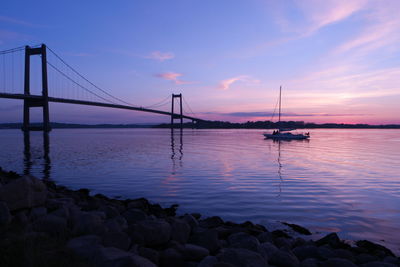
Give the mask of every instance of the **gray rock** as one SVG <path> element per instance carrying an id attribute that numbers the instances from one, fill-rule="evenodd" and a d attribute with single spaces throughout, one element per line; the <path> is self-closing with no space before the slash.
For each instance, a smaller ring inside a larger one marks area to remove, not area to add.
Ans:
<path id="1" fill-rule="evenodd" d="M 106 218 L 108 219 L 116 217 L 120 215 L 120 214 L 117 208 L 114 207 L 109 205 L 103 205 L 100 210 L 106 214 Z"/>
<path id="2" fill-rule="evenodd" d="M 279 248 L 291 249 L 292 247 L 292 240 L 284 237 L 279 237 L 274 240 L 274 244 Z"/>
<path id="3" fill-rule="evenodd" d="M 217 251 L 222 247 L 220 242 L 218 238 L 218 234 L 216 230 L 212 229 L 208 229 L 210 230 L 200 231 L 193 234 L 192 235 L 189 240 L 189 243 L 195 244 L 208 249 L 211 253 L 215 253 Z"/>
<path id="4" fill-rule="evenodd" d="M 71 239 L 67 242 L 66 247 L 71 250 L 74 254 L 80 257 L 86 259 L 92 259 L 97 249 L 101 248 L 100 244 L 101 238 L 95 235 L 84 235 L 86 236 L 82 236 L 75 238 Z"/>
<path id="5" fill-rule="evenodd" d="M 37 208 L 32 208 L 30 212 L 30 220 L 33 221 L 37 219 L 46 215 L 47 213 L 47 209 L 44 207 L 35 207 Z"/>
<path id="6" fill-rule="evenodd" d="M 334 250 L 328 245 L 325 245 L 318 248 L 318 255 L 321 260 L 325 260 L 331 258 L 335 258 L 336 256 L 336 254 Z"/>
<path id="7" fill-rule="evenodd" d="M 152 262 L 157 265 L 159 265 L 160 257 L 160 255 L 158 251 L 153 249 L 144 247 L 140 247 L 139 249 L 138 247 L 138 254 L 143 257 L 146 258 Z"/>
<path id="8" fill-rule="evenodd" d="M 350 250 L 340 249 L 335 249 L 334 252 L 337 258 L 341 258 L 346 259 L 350 261 L 354 262 L 356 261 L 355 257 L 352 252 L 348 251 Z"/>
<path id="9" fill-rule="evenodd" d="M 281 267 L 295 267 L 299 266 L 299 261 L 296 256 L 292 253 L 288 251 L 281 250 L 277 250 L 277 251 L 273 253 L 269 259 L 269 263 L 276 266 Z"/>
<path id="10" fill-rule="evenodd" d="M 129 225 L 132 224 L 142 221 L 146 220 L 147 219 L 147 215 L 143 211 L 138 209 L 133 208 L 124 212 L 122 215 L 125 218 Z"/>
<path id="11" fill-rule="evenodd" d="M 400 259 L 392 256 L 386 256 L 383 260 L 384 262 L 393 263 L 391 264 L 399 265 L 400 267 Z"/>
<path id="12" fill-rule="evenodd" d="M 223 249 L 217 256 L 220 262 L 231 264 L 235 266 L 246 267 L 255 267 L 268 266 L 268 264 L 266 260 L 259 254 L 249 250 L 240 248 L 226 248 L 228 249 Z"/>
<path id="13" fill-rule="evenodd" d="M 188 223 L 192 230 L 198 226 L 199 224 L 196 218 L 189 214 L 185 214 L 182 219 L 186 221 Z"/>
<path id="14" fill-rule="evenodd" d="M 47 189 L 45 185 L 41 180 L 28 176 L 24 176 L 16 179 L 0 187 L 0 201 L 6 202 L 10 211 L 21 209 L 30 208 L 37 206 L 41 206 L 45 204 L 47 193 Z"/>
<path id="15" fill-rule="evenodd" d="M 12 224 L 13 223 L 15 222 L 22 225 L 23 225 L 27 224 L 29 221 L 28 217 L 27 212 L 26 210 L 23 210 L 18 212 L 14 215 L 13 220 Z"/>
<path id="16" fill-rule="evenodd" d="M 130 246 L 131 242 L 131 240 L 129 236 L 124 232 L 108 232 L 103 235 L 103 245 L 106 247 L 115 247 L 124 250 L 128 250 Z"/>
<path id="17" fill-rule="evenodd" d="M 9 209 L 6 203 L 1 201 L 0 204 L 0 226 L 9 224 L 11 222 L 12 218 L 11 214 L 10 213 Z"/>
<path id="18" fill-rule="evenodd" d="M 209 255 L 209 251 L 205 248 L 192 244 L 185 244 L 181 250 L 180 252 L 183 254 L 185 260 L 188 261 L 200 261 L 204 258 Z"/>
<path id="19" fill-rule="evenodd" d="M 118 216 L 113 218 L 105 220 L 105 225 L 109 231 L 123 231 L 127 229 L 128 227 L 128 225 L 126 219 L 122 216 Z"/>
<path id="20" fill-rule="evenodd" d="M 116 248 L 111 247 L 103 248 L 101 247 L 95 251 L 93 259 L 91 262 L 96 266 L 101 267 L 115 267 L 130 266 L 151 267 L 155 267 L 156 265 L 145 258 Z"/>
<path id="21" fill-rule="evenodd" d="M 308 258 L 304 260 L 303 260 L 300 265 L 300 267 L 319 267 L 319 261 L 317 259 L 313 258 Z"/>
<path id="22" fill-rule="evenodd" d="M 386 262 L 376 261 L 372 262 L 371 262 L 364 264 L 363 264 L 359 266 L 366 267 L 395 267 L 399 266 L 399 265 Z"/>
<path id="23" fill-rule="evenodd" d="M 306 246 L 302 246 L 294 248 L 292 251 L 300 261 L 303 261 L 308 258 L 319 258 L 318 247 L 310 245 L 304 245 Z"/>
<path id="24" fill-rule="evenodd" d="M 70 214 L 69 209 L 67 206 L 64 205 L 60 207 L 50 213 L 50 214 L 67 219 L 69 219 Z"/>
<path id="25" fill-rule="evenodd" d="M 273 254 L 279 250 L 276 246 L 269 242 L 263 242 L 265 243 L 261 243 L 258 249 L 260 250 L 258 251 L 267 261 L 270 257 L 271 259 L 272 254 Z"/>
<path id="26" fill-rule="evenodd" d="M 131 238 L 137 242 L 141 242 L 145 245 L 150 247 L 165 244 L 170 240 L 171 234 L 171 228 L 170 224 L 163 220 L 158 219 L 156 220 L 147 220 L 139 222 L 138 224 L 133 226 L 131 233 Z M 139 240 L 138 235 L 141 235 Z"/>
<path id="27" fill-rule="evenodd" d="M 251 250 L 257 252 L 260 245 L 260 243 L 257 238 L 246 233 L 242 232 L 238 233 L 236 233 L 231 235 L 228 237 L 228 241 L 231 247 L 239 248 L 243 248 Z"/>
<path id="28" fill-rule="evenodd" d="M 66 219 L 53 215 L 48 214 L 36 220 L 32 225 L 32 229 L 35 231 L 39 232 L 43 232 L 56 236 L 63 235 L 69 232 Z"/>
<path id="29" fill-rule="evenodd" d="M 184 266 L 184 260 L 183 255 L 180 254 L 176 249 L 172 248 L 167 248 L 169 249 L 164 250 L 161 255 L 161 266 L 172 267 L 177 267 Z"/>
<path id="30" fill-rule="evenodd" d="M 274 239 L 273 241 L 273 235 L 269 232 L 264 232 L 260 234 L 257 237 L 257 238 L 260 242 L 261 243 L 268 242 L 273 243 Z"/>
<path id="31" fill-rule="evenodd" d="M 370 262 L 378 261 L 379 260 L 377 256 L 369 255 L 371 254 L 362 253 L 356 256 L 356 261 L 358 264 L 362 264 Z"/>
<path id="32" fill-rule="evenodd" d="M 337 258 L 332 258 L 323 262 L 322 265 L 328 267 L 356 267 L 356 265 L 350 261 L 345 259 Z"/>
<path id="33" fill-rule="evenodd" d="M 218 261 L 217 257 L 213 256 L 208 256 L 204 258 L 198 265 L 198 267 L 211 267 L 215 266 L 215 265 Z"/>
<path id="34" fill-rule="evenodd" d="M 341 243 L 341 241 L 336 233 L 331 233 L 320 239 L 315 242 L 317 246 L 328 245 L 329 245 L 334 248 L 338 247 Z"/>
<path id="35" fill-rule="evenodd" d="M 107 230 L 106 226 L 104 225 L 102 217 L 99 213 L 95 212 L 81 212 L 79 217 L 75 219 L 74 227 L 73 229 L 75 234 L 79 235 L 84 234 L 91 234 L 100 235 L 104 234 Z"/>
<path id="36" fill-rule="evenodd" d="M 171 239 L 181 243 L 183 244 L 187 242 L 189 238 L 191 230 L 189 224 L 185 221 L 181 219 L 175 218 L 170 218 L 169 222 L 171 226 Z"/>
<path id="37" fill-rule="evenodd" d="M 201 227 L 208 228 L 215 228 L 220 226 L 223 225 L 224 222 L 220 217 L 216 216 L 212 216 L 200 221 L 199 224 Z"/>

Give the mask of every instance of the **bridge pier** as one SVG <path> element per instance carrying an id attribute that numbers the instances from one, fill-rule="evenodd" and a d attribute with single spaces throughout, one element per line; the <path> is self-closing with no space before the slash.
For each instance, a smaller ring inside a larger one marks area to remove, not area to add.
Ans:
<path id="1" fill-rule="evenodd" d="M 47 64 L 46 47 L 43 43 L 40 47 L 36 48 L 32 48 L 28 46 L 25 47 L 25 62 L 24 85 L 24 96 L 30 96 L 30 56 L 35 55 L 41 55 L 42 83 L 42 94 L 41 98 L 37 99 L 33 99 L 25 98 L 24 102 L 23 123 L 22 130 L 26 132 L 26 131 L 37 130 L 47 132 L 51 130 L 50 124 L 49 113 L 48 86 L 47 71 Z M 30 125 L 30 107 L 42 107 L 43 115 L 43 122 L 42 126 L 34 126 Z"/>
<path id="2" fill-rule="evenodd" d="M 171 116 L 171 128 L 175 127 L 174 126 L 174 120 L 176 119 L 180 119 L 180 126 L 182 129 L 183 125 L 183 117 L 182 100 L 182 94 L 172 94 L 172 99 Z M 175 114 L 174 111 L 174 103 L 175 98 L 177 98 L 179 99 L 180 111 L 180 115 Z"/>

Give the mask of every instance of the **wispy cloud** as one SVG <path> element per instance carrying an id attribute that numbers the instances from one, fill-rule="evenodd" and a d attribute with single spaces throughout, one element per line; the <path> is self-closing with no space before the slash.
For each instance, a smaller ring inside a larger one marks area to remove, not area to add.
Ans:
<path id="1" fill-rule="evenodd" d="M 143 57 L 146 58 L 156 60 L 162 62 L 166 60 L 169 60 L 174 58 L 175 57 L 174 53 L 170 52 L 153 51 L 148 55 Z"/>
<path id="2" fill-rule="evenodd" d="M 196 82 L 194 82 L 181 80 L 179 77 L 183 76 L 183 74 L 174 72 L 166 72 L 164 73 L 160 73 L 153 75 L 156 77 L 161 78 L 166 80 L 171 81 L 178 85 L 188 84 L 192 84 Z"/>
<path id="3" fill-rule="evenodd" d="M 7 23 L 15 24 L 28 27 L 35 28 L 47 27 L 48 26 L 37 24 L 31 23 L 23 20 L 17 19 L 11 17 L 5 16 L 1 16 L 0 14 L 0 21 L 6 22 Z"/>
<path id="4" fill-rule="evenodd" d="M 307 36 L 312 34 L 316 32 L 320 29 L 331 24 L 339 22 L 348 18 L 352 15 L 360 11 L 365 7 L 368 2 L 367 0 L 354 0 L 350 1 L 334 0 L 326 0 L 322 1 L 318 0 L 297 0 L 296 3 L 304 15 L 307 23 L 304 27 L 300 28 L 302 36 Z"/>
<path id="5" fill-rule="evenodd" d="M 281 116 L 288 117 L 336 117 L 357 116 L 366 116 L 371 114 L 350 114 L 352 113 L 346 114 L 340 114 L 320 113 L 301 113 L 303 114 L 295 113 L 282 113 Z M 276 115 L 274 116 L 278 115 L 271 112 L 233 112 L 231 113 L 221 113 L 224 115 L 236 117 L 270 117 Z"/>
<path id="6" fill-rule="evenodd" d="M 218 89 L 224 90 L 228 90 L 232 84 L 237 82 L 240 81 L 244 82 L 253 83 L 255 84 L 260 82 L 259 80 L 253 79 L 250 76 L 246 75 L 241 75 L 234 77 L 220 81 L 218 87 Z"/>

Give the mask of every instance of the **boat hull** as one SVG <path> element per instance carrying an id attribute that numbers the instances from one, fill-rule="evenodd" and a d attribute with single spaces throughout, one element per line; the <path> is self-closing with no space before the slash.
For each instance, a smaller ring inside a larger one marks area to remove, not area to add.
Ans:
<path id="1" fill-rule="evenodd" d="M 310 136 L 309 135 L 297 134 L 263 134 L 267 139 L 282 140 L 302 140 L 309 139 Z"/>

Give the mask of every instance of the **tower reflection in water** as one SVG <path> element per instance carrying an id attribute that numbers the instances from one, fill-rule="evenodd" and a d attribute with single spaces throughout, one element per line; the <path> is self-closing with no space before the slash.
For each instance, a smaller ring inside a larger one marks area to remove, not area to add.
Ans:
<path id="1" fill-rule="evenodd" d="M 175 133 L 175 129 L 173 128 L 171 128 L 171 158 L 173 166 L 173 172 L 175 172 L 176 162 L 178 160 L 180 168 L 181 166 L 182 168 L 183 148 L 183 130 L 182 128 L 176 129 L 177 133 L 178 134 Z M 176 134 L 178 138 L 177 139 L 179 140 L 179 144 L 176 144 L 175 137 L 176 139 Z"/>
<path id="2" fill-rule="evenodd" d="M 50 179 L 51 169 L 51 162 L 49 154 L 50 154 L 50 140 L 49 133 L 47 132 L 43 132 L 43 156 L 38 157 L 43 160 L 43 170 L 41 171 L 43 180 L 44 179 Z M 32 153 L 31 138 L 31 134 L 29 131 L 25 131 L 24 134 L 24 174 L 26 175 L 30 175 L 32 174 L 33 164 Z"/>

